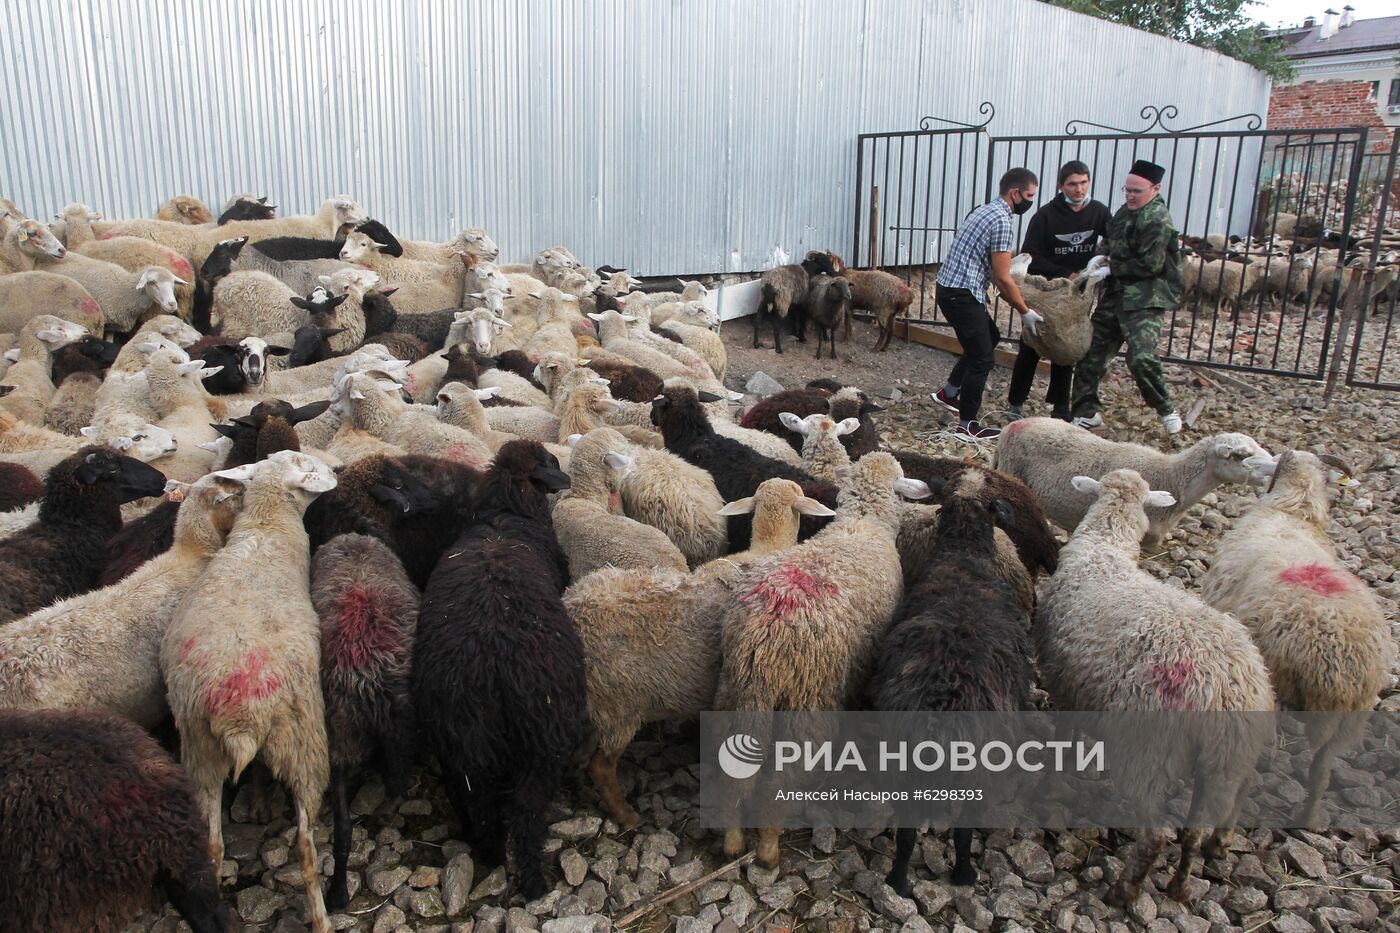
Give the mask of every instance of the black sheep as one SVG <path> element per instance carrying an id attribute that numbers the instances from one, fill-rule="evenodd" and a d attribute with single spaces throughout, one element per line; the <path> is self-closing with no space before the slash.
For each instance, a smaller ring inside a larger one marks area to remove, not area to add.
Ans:
<path id="1" fill-rule="evenodd" d="M 0 713 L 0 915 L 5 929 L 59 933 L 116 933 L 150 908 L 152 890 L 159 887 L 195 933 L 225 933 L 230 920 L 209 855 L 207 824 L 186 772 L 143 730 L 120 716 L 98 712 L 4 711 Z"/>
<path id="2" fill-rule="evenodd" d="M 997 571 L 994 527 L 1008 530 L 1016 524 L 1013 507 L 1003 498 L 979 499 L 983 484 L 973 472 L 968 496 L 959 492 L 945 498 L 939 515 L 933 552 L 910 587 L 881 646 L 878 664 L 869 688 L 874 708 L 882 711 L 1011 712 L 1027 708 L 1032 684 L 1029 613 Z M 906 827 L 897 829 L 894 865 L 885 881 L 903 897 L 911 896 L 908 867 L 918 830 Z M 953 829 L 955 859 L 951 879 L 955 885 L 972 885 L 977 877 L 970 855 L 971 828 Z"/>
<path id="3" fill-rule="evenodd" d="M 648 403 L 662 391 L 663 382 L 661 378 L 646 368 L 626 363 L 600 359 L 590 359 L 587 363 L 588 368 L 609 381 L 609 393 L 617 400 Z"/>
<path id="4" fill-rule="evenodd" d="M 864 392 L 853 387 L 843 387 L 831 380 L 816 380 L 802 389 L 784 390 L 761 400 L 746 412 L 740 422 L 743 427 L 765 431 L 783 439 L 797 452 L 801 452 L 803 437 L 786 428 L 778 417 L 785 411 L 803 418 L 813 414 L 829 414 L 837 422 L 853 416 L 860 422 L 860 429 L 841 437 L 840 441 L 852 461 L 879 449 L 878 437 L 870 414 L 884 410 L 869 400 Z"/>
<path id="5" fill-rule="evenodd" d="M 496 368 L 501 371 L 513 373 L 525 379 L 535 388 L 548 394 L 543 386 L 535 377 L 534 373 L 536 365 L 522 350 L 513 349 L 500 351 L 494 356 Z"/>
<path id="6" fill-rule="evenodd" d="M 0 462 L 0 512 L 6 512 L 21 508 L 42 498 L 44 493 L 43 481 L 29 469 L 19 464 Z"/>
<path id="7" fill-rule="evenodd" d="M 413 663 L 413 696 L 422 742 L 440 761 L 445 786 L 474 855 L 489 864 L 504 865 L 506 838 L 511 839 L 519 887 L 528 901 L 546 893 L 542 855 L 546 813 L 559 790 L 566 767 L 585 734 L 586 705 L 582 642 L 561 601 L 568 568 L 550 522 L 547 494 L 570 486 L 555 457 L 536 442 L 514 441 L 502 446 L 480 487 L 471 523 L 434 570 L 422 600 Z"/>
<path id="8" fill-rule="evenodd" d="M 405 313 L 398 316 L 391 328 L 392 332 L 412 335 L 423 341 L 428 347 L 439 348 L 445 345 L 456 316 L 462 309 L 455 306 L 429 312 Z"/>
<path id="9" fill-rule="evenodd" d="M 239 340 L 215 336 L 208 336 L 195 343 L 187 351 L 192 359 L 202 359 L 205 363 L 205 371 L 211 371 L 216 367 L 222 367 L 219 371 L 202 379 L 206 391 L 214 395 L 236 394 L 251 391 L 261 386 L 267 370 L 267 356 L 289 356 L 291 348 L 272 345 L 258 337 L 250 337 Z"/>
<path id="10" fill-rule="evenodd" d="M 347 354 L 354 351 L 336 351 L 329 347 L 329 339 L 343 332 L 347 328 L 334 326 L 334 309 L 344 302 L 348 296 L 333 296 L 319 287 L 306 298 L 293 298 L 291 302 L 309 313 L 309 321 L 295 331 L 288 363 L 292 368 Z M 389 297 L 397 288 L 367 292 L 362 302 L 362 309 L 365 319 L 365 336 L 361 344 L 377 343 L 386 347 L 396 358 L 415 362 L 428 354 L 424 344 L 410 335 L 390 332 L 399 316 Z"/>
<path id="11" fill-rule="evenodd" d="M 498 360 L 494 357 L 481 357 L 470 344 L 465 342 L 453 345 L 439 355 L 448 361 L 448 368 L 440 384 L 445 385 L 450 382 L 459 382 L 471 388 L 478 387 L 481 371 L 498 366 Z M 480 401 L 483 407 L 524 407 L 524 403 L 504 398 L 499 394 Z"/>
<path id="12" fill-rule="evenodd" d="M 173 544 L 175 527 L 181 500 L 168 498 L 146 514 L 124 524 L 121 529 L 108 539 L 102 567 L 98 574 L 94 588 L 103 588 L 120 581 L 146 562 L 168 551 Z"/>
<path id="13" fill-rule="evenodd" d="M 314 402 L 297 408 L 282 400 L 274 399 L 258 403 L 248 415 L 232 419 L 230 423 L 210 425 L 218 432 L 233 441 L 233 446 L 222 465 L 226 469 L 259 461 L 280 450 L 301 450 L 299 438 L 294 429 L 296 424 L 316 418 L 329 408 L 329 401 Z"/>
<path id="14" fill-rule="evenodd" d="M 412 767 L 413 721 L 409 692 L 409 670 L 420 594 L 384 541 L 360 534 L 339 535 L 317 551 L 312 562 L 310 595 L 320 621 L 321 677 L 331 768 L 334 869 L 325 904 L 331 910 L 341 910 L 348 904 L 347 867 L 352 835 L 348 773 L 378 756 L 391 795 L 400 796 L 406 789 L 408 773 Z"/>
<path id="15" fill-rule="evenodd" d="M 681 380 L 669 380 L 652 403 L 651 420 L 661 431 L 666 449 L 710 473 L 721 496 L 729 502 L 754 495 L 759 485 L 768 478 L 783 478 L 798 482 L 805 495 L 833 509 L 836 505 L 836 487 L 782 461 L 770 458 L 735 440 L 716 434 L 700 401 L 719 401 L 718 397 L 709 393 L 697 393 L 693 386 Z M 728 524 L 730 553 L 746 550 L 751 542 L 752 515 L 730 516 Z M 798 538 L 805 540 L 829 522 L 829 518 L 802 516 Z"/>
<path id="16" fill-rule="evenodd" d="M 261 220 L 270 220 L 275 218 L 276 205 L 268 205 L 266 197 L 255 199 L 239 198 L 219 215 L 216 225 L 222 225 L 234 221 Z"/>
<path id="17" fill-rule="evenodd" d="M 358 533 L 374 536 L 386 542 L 402 562 L 413 583 L 421 590 L 444 550 L 457 539 L 469 516 L 473 491 L 481 474 L 461 464 L 424 455 L 409 455 L 395 458 L 374 455 L 360 458 L 338 470 L 338 488 L 319 497 L 307 510 L 304 520 L 313 551 L 339 534 Z"/>
<path id="18" fill-rule="evenodd" d="M 191 324 L 203 334 L 210 334 L 212 330 L 211 318 L 213 290 L 218 281 L 229 273 L 242 248 L 248 242 L 248 237 L 243 236 L 219 242 L 209 253 L 197 274 L 192 302 Z"/>
<path id="19" fill-rule="evenodd" d="M 1040 570 L 1052 575 L 1056 570 L 1060 544 L 1054 536 L 1034 494 L 1024 482 L 1007 474 L 967 461 L 954 458 L 934 457 L 910 451 L 890 451 L 899 462 L 907 477 L 922 480 L 933 490 L 935 502 L 941 500 L 947 483 L 956 475 L 968 469 L 975 470 L 983 476 L 982 496 L 985 503 L 998 496 L 1011 503 L 1016 520 L 1015 526 L 1007 530 L 1027 571 L 1034 577 Z"/>
<path id="20" fill-rule="evenodd" d="M 55 386 L 60 386 L 68 376 L 75 373 L 90 373 L 100 377 L 114 363 L 121 348 L 118 344 L 89 335 L 56 351 L 53 355 L 51 370 L 51 380 Z"/>
<path id="21" fill-rule="evenodd" d="M 46 477 L 46 491 L 39 507 L 39 521 L 0 542 L 0 624 L 10 622 L 64 598 L 92 590 L 105 559 L 107 542 L 122 527 L 121 504 L 164 492 L 165 478 L 159 471 L 131 457 L 120 455 L 107 447 L 85 446 L 53 467 Z"/>
<path id="22" fill-rule="evenodd" d="M 277 237 L 261 240 L 252 247 L 269 259 L 277 261 L 298 261 L 322 259 L 338 259 L 345 239 L 343 233 L 332 239 L 297 237 Z M 383 254 L 398 257 L 403 255 L 402 245 L 383 224 L 373 219 L 362 222 L 352 229 L 364 233 L 384 248 L 380 250 Z"/>

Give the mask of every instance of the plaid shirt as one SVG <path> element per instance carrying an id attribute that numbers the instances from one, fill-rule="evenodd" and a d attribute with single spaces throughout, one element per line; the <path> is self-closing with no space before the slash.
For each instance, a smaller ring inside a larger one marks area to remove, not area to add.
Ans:
<path id="1" fill-rule="evenodd" d="M 1012 212 L 1005 200 L 999 197 L 970 213 L 955 235 L 947 258 L 941 266 L 937 278 L 937 284 L 943 287 L 968 289 L 976 301 L 985 304 L 991 269 L 990 256 L 992 252 L 1011 252 L 1013 240 L 1011 220 Z"/>

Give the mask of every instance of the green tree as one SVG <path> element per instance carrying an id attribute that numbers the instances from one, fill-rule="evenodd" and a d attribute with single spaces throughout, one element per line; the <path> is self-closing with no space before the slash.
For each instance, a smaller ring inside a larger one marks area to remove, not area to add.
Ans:
<path id="1" fill-rule="evenodd" d="M 1282 54 L 1283 42 L 1268 35 L 1264 26 L 1245 15 L 1247 8 L 1256 4 L 1256 0 L 1043 0 L 1055 5 L 1161 35 L 1216 51 L 1256 67 L 1278 82 L 1290 79 L 1294 74 L 1293 64 Z"/>

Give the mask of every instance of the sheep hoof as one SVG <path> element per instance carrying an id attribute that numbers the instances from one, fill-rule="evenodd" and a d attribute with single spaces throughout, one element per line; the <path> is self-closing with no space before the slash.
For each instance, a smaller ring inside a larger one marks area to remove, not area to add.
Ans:
<path id="1" fill-rule="evenodd" d="M 742 829 L 730 828 L 725 831 L 723 850 L 726 857 L 732 860 L 744 854 L 745 850 L 744 835 Z"/>
<path id="2" fill-rule="evenodd" d="M 1111 887 L 1105 898 L 1105 902 L 1107 905 L 1124 909 L 1137 900 L 1140 892 L 1138 886 L 1120 881 Z"/>
<path id="3" fill-rule="evenodd" d="M 756 862 L 764 868 L 774 868 L 778 866 L 780 858 L 780 849 L 777 836 L 769 837 L 765 835 L 760 841 L 756 854 Z"/>
<path id="4" fill-rule="evenodd" d="M 641 818 L 637 811 L 629 806 L 625 811 L 614 814 L 614 819 L 623 830 L 632 830 L 637 828 L 641 822 Z"/>
<path id="5" fill-rule="evenodd" d="M 1179 903 L 1186 903 L 1190 898 L 1189 875 L 1178 873 L 1167 886 L 1166 893 L 1171 899 Z"/>
<path id="6" fill-rule="evenodd" d="M 976 868 L 970 863 L 966 864 L 955 864 L 950 874 L 950 879 L 953 885 L 958 886 L 971 886 L 975 884 L 976 880 Z"/>
<path id="7" fill-rule="evenodd" d="M 892 871 L 886 878 L 885 882 L 900 896 L 904 898 L 908 898 L 912 897 L 912 885 L 908 878 L 907 874 L 899 875 Z"/>
<path id="8" fill-rule="evenodd" d="M 348 892 L 348 886 L 344 878 L 338 881 L 333 880 L 325 894 L 324 900 L 327 910 L 331 912 L 338 912 L 348 906 L 350 900 Z"/>

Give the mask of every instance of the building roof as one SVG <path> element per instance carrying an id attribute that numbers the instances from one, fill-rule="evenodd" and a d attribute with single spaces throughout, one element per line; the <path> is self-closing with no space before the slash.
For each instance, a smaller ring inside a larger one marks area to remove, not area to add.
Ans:
<path id="1" fill-rule="evenodd" d="M 1283 53 L 1290 59 L 1310 58 L 1374 50 L 1400 49 L 1400 15 L 1367 19 L 1358 19 L 1345 28 L 1339 29 L 1328 39 L 1320 38 L 1322 27 L 1320 23 L 1311 27 L 1282 31 L 1278 34 L 1289 44 Z"/>

